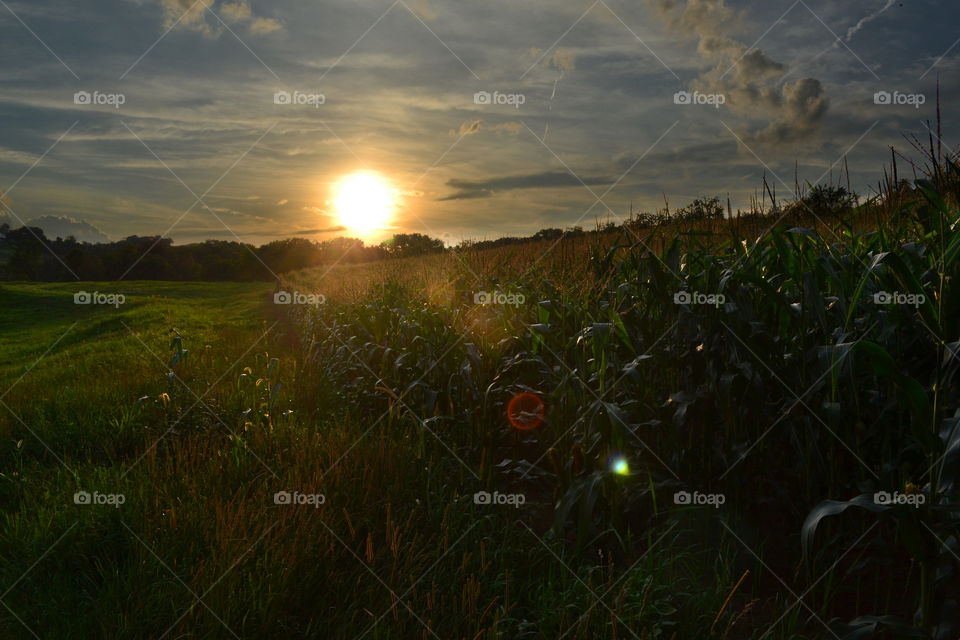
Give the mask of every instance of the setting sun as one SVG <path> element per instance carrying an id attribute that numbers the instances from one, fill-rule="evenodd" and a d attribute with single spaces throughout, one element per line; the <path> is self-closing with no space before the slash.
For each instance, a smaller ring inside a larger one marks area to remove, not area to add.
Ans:
<path id="1" fill-rule="evenodd" d="M 374 173 L 359 173 L 347 176 L 339 184 L 334 202 L 342 225 L 352 232 L 364 234 L 383 229 L 388 221 L 394 205 L 394 200 L 391 190 L 384 179 Z"/>

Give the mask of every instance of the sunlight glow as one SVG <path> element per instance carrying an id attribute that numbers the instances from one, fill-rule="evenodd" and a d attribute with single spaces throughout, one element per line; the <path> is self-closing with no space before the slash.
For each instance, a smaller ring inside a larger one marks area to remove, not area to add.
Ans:
<path id="1" fill-rule="evenodd" d="M 375 173 L 358 173 L 347 176 L 339 183 L 334 201 L 339 217 L 340 223 L 350 231 L 362 235 L 382 230 L 389 220 L 395 204 L 392 192 L 385 180 Z"/>

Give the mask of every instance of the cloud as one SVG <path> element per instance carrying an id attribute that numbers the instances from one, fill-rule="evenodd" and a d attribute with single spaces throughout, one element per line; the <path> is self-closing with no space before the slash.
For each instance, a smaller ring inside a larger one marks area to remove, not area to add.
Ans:
<path id="1" fill-rule="evenodd" d="M 8 162 L 26 165 L 29 166 L 38 161 L 39 156 L 35 154 L 5 147 L 0 147 L 0 162 Z"/>
<path id="2" fill-rule="evenodd" d="M 337 226 L 315 229 L 298 230 L 296 233 L 305 235 L 316 234 L 321 234 L 339 232 L 344 231 L 348 228 L 342 225 L 337 225 Z M 281 233 L 277 235 L 285 235 Z"/>
<path id="3" fill-rule="evenodd" d="M 228 0 L 215 7 L 215 0 L 159 0 L 164 12 L 164 28 L 181 27 L 199 32 L 208 37 L 214 38 L 219 36 L 222 29 L 211 28 L 211 23 L 218 27 L 219 21 L 215 18 L 208 22 L 207 8 L 217 13 L 224 22 L 235 25 L 246 26 L 250 33 L 263 34 L 282 29 L 282 24 L 274 19 L 254 15 L 248 0 Z"/>
<path id="4" fill-rule="evenodd" d="M 761 50 L 757 49 L 741 55 L 739 60 L 736 65 L 736 71 L 739 78 L 746 82 L 768 78 L 782 74 L 786 69 L 785 65 L 776 62 L 771 59 Z"/>
<path id="5" fill-rule="evenodd" d="M 461 124 L 458 131 L 451 130 L 449 134 L 462 136 L 476 134 L 480 129 L 482 120 L 479 119 L 471 121 L 466 121 Z"/>
<path id="6" fill-rule="evenodd" d="M 273 32 L 282 29 L 282 24 L 275 19 L 263 17 L 257 17 L 250 23 L 249 28 L 250 32 L 256 34 L 264 34 Z"/>
<path id="7" fill-rule="evenodd" d="M 233 23 L 239 23 L 251 20 L 252 16 L 252 11 L 248 3 L 243 0 L 239 0 L 236 2 L 228 2 L 221 5 L 220 10 L 220 15 L 227 21 Z"/>
<path id="8" fill-rule="evenodd" d="M 347 227 L 339 225 L 324 228 L 304 229 L 289 231 L 283 231 L 264 233 L 257 234 L 264 237 L 281 237 L 283 238 L 310 235 L 316 235 L 341 232 L 346 231 Z"/>
<path id="9" fill-rule="evenodd" d="M 408 4 L 411 11 L 412 11 L 422 19 L 426 21 L 432 21 L 436 19 L 437 15 L 435 11 L 429 6 L 429 0 L 411 0 Z"/>
<path id="10" fill-rule="evenodd" d="M 98 243 L 110 242 L 110 238 L 98 228 L 85 221 L 66 216 L 43 215 L 26 221 L 26 226 L 42 229 L 45 236 L 52 239 L 58 238 L 66 238 L 72 236 L 79 242 Z M 22 226 L 17 220 L 9 216 L 0 215 L 0 225 L 7 224 L 12 228 L 18 228 Z"/>
<path id="11" fill-rule="evenodd" d="M 762 143 L 773 144 L 789 142 L 798 142 L 816 134 L 820 123 L 828 108 L 828 102 L 819 79 L 805 78 L 792 83 L 784 83 L 781 94 L 773 94 L 774 98 L 779 100 L 778 106 L 781 110 L 782 116 L 772 121 L 768 127 L 755 135 L 755 139 Z"/>
<path id="12" fill-rule="evenodd" d="M 740 15 L 721 0 L 688 0 L 682 3 L 675 0 L 645 0 L 666 23 L 671 30 L 694 34 L 698 40 L 698 53 L 715 66 L 692 83 L 696 89 L 724 94 L 728 108 L 742 115 L 768 119 L 768 125 L 759 131 L 745 132 L 744 137 L 759 143 L 814 142 L 819 131 L 820 125 L 829 107 L 829 100 L 820 81 L 814 78 L 804 78 L 793 83 L 780 81 L 787 67 L 771 58 L 760 49 L 752 49 L 729 35 L 740 23 Z"/>
<path id="13" fill-rule="evenodd" d="M 567 74 L 573 71 L 575 67 L 575 57 L 573 53 L 566 49 L 558 48 L 550 59 L 550 65 L 561 71 L 561 74 Z"/>
<path id="14" fill-rule="evenodd" d="M 246 25 L 250 32 L 258 34 L 264 34 L 279 30 L 283 27 L 280 22 L 271 18 L 261 17 L 254 15 L 249 4 L 248 0 L 233 0 L 235 1 L 222 3 L 219 8 L 219 12 L 222 18 L 226 21 L 235 24 Z"/>
<path id="15" fill-rule="evenodd" d="M 500 132 L 506 133 L 510 135 L 517 135 L 526 130 L 522 123 L 513 121 L 509 121 L 488 127 L 490 130 Z"/>
<path id="16" fill-rule="evenodd" d="M 276 206 L 282 206 L 286 205 L 289 201 L 288 199 L 282 199 L 276 203 Z"/>
<path id="17" fill-rule="evenodd" d="M 472 181 L 452 179 L 447 182 L 447 186 L 457 189 L 457 192 L 439 199 L 441 201 L 482 198 L 490 197 L 498 192 L 504 191 L 537 188 L 548 188 L 589 185 L 607 185 L 614 181 L 609 178 L 596 176 L 579 178 L 567 172 L 557 171 L 523 175 L 496 177 L 481 181 Z"/>
<path id="18" fill-rule="evenodd" d="M 208 4 L 212 4 L 212 0 L 158 0 L 164 12 L 163 28 L 168 29 L 175 27 L 181 27 L 199 32 L 207 36 L 212 37 L 216 35 L 206 21 L 206 11 Z"/>
<path id="19" fill-rule="evenodd" d="M 550 55 L 546 55 L 543 50 L 537 47 L 531 47 L 527 52 L 527 56 L 531 61 L 531 65 L 535 60 L 537 65 L 546 68 L 554 68 L 560 72 L 561 77 L 571 72 L 575 69 L 575 54 L 568 49 L 559 47 Z"/>

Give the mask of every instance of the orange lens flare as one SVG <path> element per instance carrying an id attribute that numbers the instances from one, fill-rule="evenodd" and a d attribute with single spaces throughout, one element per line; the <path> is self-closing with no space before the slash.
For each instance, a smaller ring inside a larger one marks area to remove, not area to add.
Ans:
<path id="1" fill-rule="evenodd" d="M 545 414 L 545 406 L 542 400 L 537 396 L 531 393 L 521 393 L 516 395 L 510 400 L 507 411 L 509 420 L 513 427 L 519 430 L 532 430 L 536 428 L 543 422 L 543 418 Z"/>

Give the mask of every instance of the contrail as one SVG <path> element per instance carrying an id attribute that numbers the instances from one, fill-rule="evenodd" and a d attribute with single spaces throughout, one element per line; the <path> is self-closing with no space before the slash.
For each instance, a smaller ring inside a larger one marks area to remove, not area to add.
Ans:
<path id="1" fill-rule="evenodd" d="M 557 88 L 559 81 L 563 76 L 563 71 L 561 70 L 560 74 L 555 80 L 552 93 L 549 100 L 548 105 L 547 124 L 546 122 L 543 138 L 544 143 L 546 140 L 549 126 L 550 116 L 552 112 L 552 102 L 556 94 Z"/>
<path id="2" fill-rule="evenodd" d="M 882 14 L 894 4 L 896 0 L 887 0 L 886 4 L 879 10 L 861 19 L 852 27 L 847 31 L 845 39 L 848 43 L 858 31 L 862 29 L 864 25 L 874 20 Z"/>

